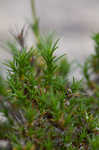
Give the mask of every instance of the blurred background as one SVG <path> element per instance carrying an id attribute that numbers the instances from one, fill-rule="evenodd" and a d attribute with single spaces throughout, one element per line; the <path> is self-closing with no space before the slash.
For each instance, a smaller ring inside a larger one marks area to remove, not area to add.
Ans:
<path id="1" fill-rule="evenodd" d="M 93 42 L 91 38 L 94 32 L 98 32 L 99 30 L 99 1 L 97 0 L 74 0 L 76 1 L 70 0 L 35 0 L 36 2 L 36 8 L 37 14 L 40 19 L 40 27 L 42 31 L 47 32 L 54 31 L 56 35 L 56 37 L 60 38 L 59 49 L 58 53 L 61 54 L 66 53 L 69 60 L 76 60 L 81 63 L 83 63 L 86 58 L 87 58 L 89 54 L 93 52 L 94 46 Z M 30 1 L 28 0 L 0 0 L 0 43 L 7 41 L 10 38 L 9 31 L 13 30 L 17 31 L 25 24 L 31 22 L 31 14 Z M 0 51 L 0 59 L 5 60 L 3 59 L 10 58 L 10 56 L 1 46 Z M 17 26 L 17 30 L 16 29 Z"/>

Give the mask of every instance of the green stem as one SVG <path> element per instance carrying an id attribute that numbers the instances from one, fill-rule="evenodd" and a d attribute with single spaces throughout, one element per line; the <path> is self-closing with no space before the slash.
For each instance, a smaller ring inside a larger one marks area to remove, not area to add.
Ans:
<path id="1" fill-rule="evenodd" d="M 36 15 L 35 2 L 35 0 L 31 0 L 32 16 L 33 18 L 35 28 L 34 31 L 34 33 L 37 44 L 39 44 L 39 38 L 40 34 L 39 25 L 38 19 Z"/>
<path id="2" fill-rule="evenodd" d="M 32 16 L 35 23 L 37 20 L 35 7 L 35 0 L 31 0 L 31 4 L 32 12 Z"/>

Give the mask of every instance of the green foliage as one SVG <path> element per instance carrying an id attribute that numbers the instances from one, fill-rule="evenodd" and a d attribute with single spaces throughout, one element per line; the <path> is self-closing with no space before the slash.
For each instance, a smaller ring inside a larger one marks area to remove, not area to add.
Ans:
<path id="1" fill-rule="evenodd" d="M 73 78 L 72 82 L 68 82 L 68 73 L 70 69 L 70 66 L 68 62 L 60 57 L 55 56 L 54 53 L 57 49 L 57 45 L 58 41 L 54 42 L 52 36 L 46 37 L 41 37 L 39 41 L 40 42 L 35 49 L 31 47 L 27 52 L 27 48 L 23 48 L 19 51 L 17 47 L 13 49 L 14 45 L 10 43 L 11 52 L 12 50 L 13 59 L 7 62 L 6 64 L 8 68 L 8 74 L 6 82 L 8 86 L 6 90 L 8 99 L 7 100 L 10 104 L 11 113 L 8 112 L 8 117 L 11 121 L 11 131 L 6 133 L 6 137 L 12 142 L 13 146 L 17 149 L 22 149 L 23 144 L 23 148 L 32 150 L 32 148 L 39 149 L 53 150 L 57 148 L 57 150 L 74 149 L 78 149 L 81 147 L 84 149 L 95 145 L 92 138 L 96 135 L 99 121 L 99 111 L 98 107 L 99 103 L 97 98 L 88 96 L 84 90 L 83 81 L 78 81 Z M 91 139 L 93 141 L 90 143 Z M 65 66 L 62 65 L 65 64 Z"/>
<path id="2" fill-rule="evenodd" d="M 97 150 L 99 146 L 99 109 L 99 87 L 91 78 L 91 74 L 93 71 L 97 76 L 98 64 L 98 55 L 99 35 L 97 34 L 93 38 L 96 43 L 95 50 L 95 54 L 91 55 L 91 57 L 86 60 L 83 70 L 84 76 L 86 78 L 88 86 L 87 90 L 83 80 L 78 81 L 74 78 L 70 82 L 68 78 L 69 75 L 71 64 L 69 64 L 67 58 L 63 55 L 58 57 L 54 54 L 58 48 L 58 40 L 55 41 L 52 35 L 46 36 L 41 36 L 39 28 L 39 23 L 35 13 L 34 6 L 34 0 L 31 0 L 34 22 L 31 27 L 36 39 L 36 44 L 35 48 L 33 46 L 27 50 L 24 43 L 20 41 L 24 41 L 22 34 L 23 32 L 23 28 L 19 37 L 14 36 L 18 43 L 18 46 L 8 41 L 8 46 L 10 49 L 12 56 L 12 60 L 7 61 L 6 64 L 8 73 L 5 82 L 0 76 L 0 102 L 1 112 L 3 112 L 8 119 L 8 123 L 5 130 L 0 131 L 0 138 L 8 139 L 12 143 L 14 150 L 79 150 Z M 91 88 L 92 95 L 90 97 L 87 91 Z M 19 43 L 20 45 L 21 48 L 19 48 Z"/>
<path id="3" fill-rule="evenodd" d="M 91 145 L 92 150 L 98 150 L 99 144 L 99 135 L 98 135 L 96 136 L 95 136 L 91 139 L 89 141 Z"/>
<path id="4" fill-rule="evenodd" d="M 0 95 L 5 95 L 5 85 L 3 84 L 5 84 L 3 79 L 1 75 L 0 76 Z"/>
<path id="5" fill-rule="evenodd" d="M 99 57 L 99 33 L 98 33 L 94 34 L 95 35 L 91 38 L 95 41 L 95 55 Z"/>
<path id="6" fill-rule="evenodd" d="M 99 98 L 98 94 L 99 86 L 98 87 L 99 79 L 99 33 L 97 33 L 91 38 L 94 40 L 95 44 L 95 49 L 94 54 L 90 55 L 88 59 L 86 61 L 83 68 L 83 72 L 87 82 L 89 88 L 94 92 L 95 92 L 95 93 Z M 94 79 L 93 77 L 94 75 Z"/>

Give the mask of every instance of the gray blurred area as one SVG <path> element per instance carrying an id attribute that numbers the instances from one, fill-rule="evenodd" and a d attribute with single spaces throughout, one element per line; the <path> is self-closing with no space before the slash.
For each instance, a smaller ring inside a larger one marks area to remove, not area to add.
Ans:
<path id="1" fill-rule="evenodd" d="M 94 46 L 92 39 L 91 41 L 91 36 L 92 36 L 94 32 L 98 32 L 99 30 L 99 0 L 35 0 L 36 2 L 36 10 L 38 15 L 40 19 L 40 26 L 41 30 L 45 32 L 49 32 L 54 31 L 56 34 L 59 39 L 60 37 L 59 49 L 58 54 L 61 54 L 65 52 L 70 60 L 75 60 L 75 58 L 78 62 L 83 63 L 85 59 L 89 54 L 93 52 Z M 0 0 L 0 42 L 5 41 L 9 39 L 9 31 L 17 27 L 20 28 L 26 23 L 30 22 L 31 21 L 31 17 L 30 0 Z M 0 52 L 0 59 L 10 58 L 9 54 L 7 54 L 1 47 Z"/>

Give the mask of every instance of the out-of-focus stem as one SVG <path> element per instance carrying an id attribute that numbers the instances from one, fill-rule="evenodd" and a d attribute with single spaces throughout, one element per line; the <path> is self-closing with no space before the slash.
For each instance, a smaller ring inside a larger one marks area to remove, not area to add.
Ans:
<path id="1" fill-rule="evenodd" d="M 32 16 L 35 23 L 37 20 L 35 7 L 35 0 L 31 0 L 31 4 L 32 12 Z"/>
<path id="2" fill-rule="evenodd" d="M 34 23 L 35 26 L 36 24 L 37 28 L 37 32 L 36 34 L 34 30 L 34 33 L 37 44 L 39 44 L 39 39 L 40 33 L 39 26 L 38 22 L 39 24 L 38 19 L 36 15 L 35 2 L 35 0 L 31 0 L 31 5 L 32 11 L 32 15 Z"/>

